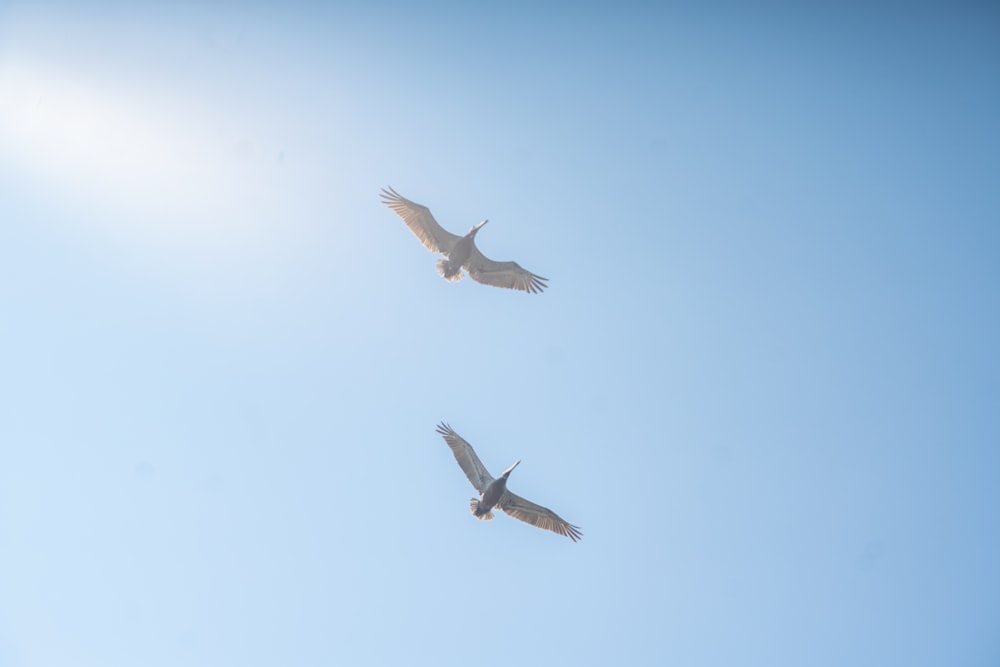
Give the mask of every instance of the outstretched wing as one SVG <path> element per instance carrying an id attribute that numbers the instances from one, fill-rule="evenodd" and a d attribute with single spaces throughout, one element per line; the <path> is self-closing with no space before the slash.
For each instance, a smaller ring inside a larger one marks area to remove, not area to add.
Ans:
<path id="1" fill-rule="evenodd" d="M 390 187 L 387 189 L 383 188 L 381 198 L 383 202 L 399 215 L 426 248 L 434 252 L 449 255 L 456 242 L 462 237 L 449 232 L 439 225 L 428 208 L 405 198 Z"/>
<path id="2" fill-rule="evenodd" d="M 459 465 L 469 480 L 479 493 L 483 493 L 488 486 L 494 480 L 477 455 L 471 445 L 460 436 L 447 424 L 442 422 L 438 425 L 436 430 L 444 439 L 451 449 L 454 456 Z"/>
<path id="3" fill-rule="evenodd" d="M 507 490 L 498 504 L 501 510 L 513 517 L 530 524 L 568 537 L 575 542 L 582 538 L 582 533 L 579 527 L 570 524 L 555 513 L 546 508 L 531 502 Z"/>
<path id="4" fill-rule="evenodd" d="M 539 293 L 547 287 L 547 279 L 527 271 L 514 261 L 499 262 L 491 260 L 481 253 L 474 245 L 469 259 L 465 266 L 471 278 L 481 283 L 494 286 L 519 290 L 531 293 Z"/>

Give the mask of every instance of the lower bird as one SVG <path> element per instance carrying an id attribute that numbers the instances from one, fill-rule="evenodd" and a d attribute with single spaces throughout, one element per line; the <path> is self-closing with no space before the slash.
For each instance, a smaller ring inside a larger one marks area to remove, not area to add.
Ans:
<path id="1" fill-rule="evenodd" d="M 493 518 L 492 508 L 497 507 L 512 517 L 533 525 L 568 537 L 575 542 L 582 537 L 580 528 L 570 524 L 551 510 L 531 502 L 509 491 L 506 487 L 509 475 L 520 462 L 520 459 L 507 469 L 496 480 L 491 476 L 470 444 L 459 435 L 447 424 L 443 422 L 437 426 L 437 431 L 450 447 L 457 462 L 472 484 L 481 495 L 470 500 L 470 507 L 474 516 L 481 520 L 489 520 Z"/>
<path id="2" fill-rule="evenodd" d="M 459 236 L 447 231 L 438 224 L 428 208 L 405 198 L 390 187 L 382 190 L 381 197 L 383 202 L 397 213 L 428 250 L 445 255 L 446 259 L 440 260 L 437 265 L 439 274 L 451 283 L 462 279 L 462 270 L 465 269 L 473 280 L 484 284 L 534 293 L 540 292 L 545 289 L 547 279 L 529 272 L 513 261 L 500 262 L 489 259 L 479 251 L 475 244 L 476 233 L 489 221 L 485 220 L 473 226 L 465 236 Z"/>

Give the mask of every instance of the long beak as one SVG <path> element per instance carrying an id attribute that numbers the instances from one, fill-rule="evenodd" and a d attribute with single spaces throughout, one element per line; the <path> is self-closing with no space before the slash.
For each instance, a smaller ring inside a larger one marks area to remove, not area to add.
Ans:
<path id="1" fill-rule="evenodd" d="M 486 224 L 488 223 L 488 219 L 486 219 L 476 225 L 472 228 L 471 232 L 476 232 Z"/>
<path id="2" fill-rule="evenodd" d="M 519 464 L 522 460 L 518 460 L 501 474 L 503 477 L 507 477 Z"/>

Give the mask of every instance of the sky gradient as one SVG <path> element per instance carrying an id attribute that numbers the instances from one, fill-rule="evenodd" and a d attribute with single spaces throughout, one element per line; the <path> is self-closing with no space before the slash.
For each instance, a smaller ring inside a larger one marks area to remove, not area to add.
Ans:
<path id="1" fill-rule="evenodd" d="M 994 665 L 1000 664 L 1000 351 L 1000 10 L 987 3 L 691 5 L 583 4 L 572 10 L 521 4 L 472 8 L 454 4 L 12 3 L 0 5 L 0 666 L 18 667 L 373 665 Z M 432 256 L 377 196 L 384 185 L 427 207 L 453 233 L 490 218 L 476 240 L 485 254 L 550 278 L 540 296 L 440 279 Z M 470 486 L 434 428 L 443 419 L 470 442 L 495 475 L 520 458 L 509 488 L 583 527 L 579 544 L 501 515 L 487 524 L 469 515 Z"/>

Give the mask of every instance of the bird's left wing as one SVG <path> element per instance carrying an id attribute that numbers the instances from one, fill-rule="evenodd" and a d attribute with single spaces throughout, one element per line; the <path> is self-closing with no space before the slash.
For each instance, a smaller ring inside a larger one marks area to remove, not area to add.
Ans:
<path id="1" fill-rule="evenodd" d="M 442 422 L 438 425 L 436 430 L 444 439 L 451 449 L 454 456 L 459 465 L 477 491 L 483 493 L 494 479 L 487 470 L 470 444 L 459 435 L 447 424 Z"/>
<path id="2" fill-rule="evenodd" d="M 525 499 L 507 490 L 499 502 L 499 508 L 512 517 L 533 525 L 568 537 L 575 542 L 582 538 L 580 528 L 569 523 L 550 510 Z"/>
<path id="3" fill-rule="evenodd" d="M 449 255 L 454 246 L 461 237 L 449 232 L 439 225 L 427 207 L 416 203 L 401 196 L 390 187 L 383 190 L 380 196 L 383 202 L 399 215 L 426 248 L 434 252 Z"/>
<path id="4" fill-rule="evenodd" d="M 466 267 L 470 277 L 478 282 L 494 286 L 525 291 L 531 293 L 539 293 L 547 287 L 547 279 L 527 271 L 514 261 L 499 262 L 489 259 L 474 246 Z"/>

